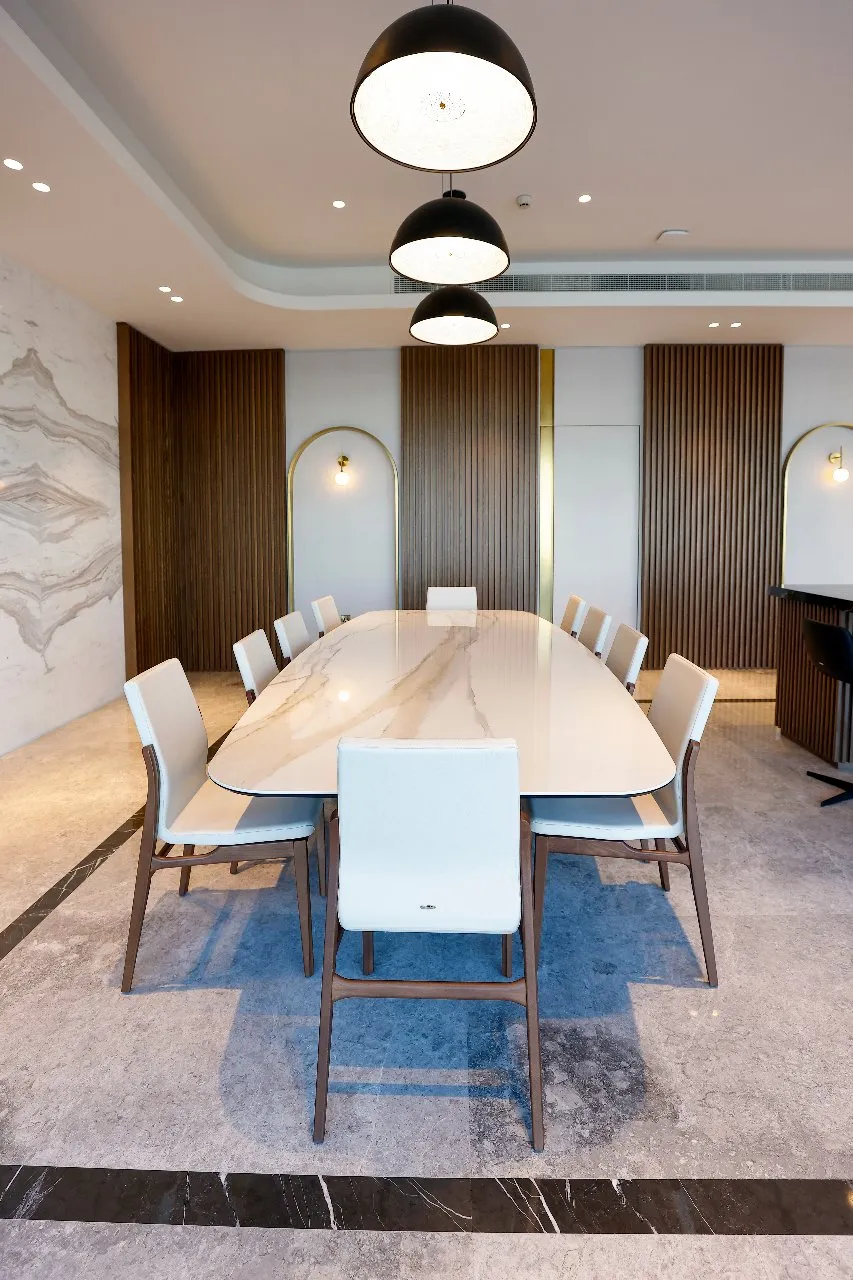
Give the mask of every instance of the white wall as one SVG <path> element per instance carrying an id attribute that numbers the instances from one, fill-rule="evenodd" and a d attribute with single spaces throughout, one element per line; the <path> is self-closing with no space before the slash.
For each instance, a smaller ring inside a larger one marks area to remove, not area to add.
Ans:
<path id="1" fill-rule="evenodd" d="M 555 509 L 554 618 L 558 623 L 569 595 L 576 593 L 610 612 L 615 622 L 624 621 L 636 626 L 638 607 L 638 571 L 640 504 L 640 441 L 643 395 L 643 348 L 559 348 L 555 354 Z"/>
<path id="2" fill-rule="evenodd" d="M 111 322 L 13 263 L 0 259 L 0 755 L 120 695 L 124 669 L 121 572 L 115 327 Z"/>
<path id="3" fill-rule="evenodd" d="M 797 449 L 789 468 L 787 541 L 785 580 L 791 584 L 853 583 L 853 478 L 842 485 L 834 481 L 828 455 L 843 446 L 846 464 L 853 474 L 853 430 L 826 429 L 815 433 Z M 853 422 L 853 347 L 789 347 L 785 348 L 782 426 L 782 457 L 804 432 L 822 423 L 834 421 Z"/>
<path id="4" fill-rule="evenodd" d="M 309 602 L 320 595 L 333 594 L 341 612 L 355 615 L 376 608 L 394 608 L 393 481 L 387 458 L 380 446 L 354 433 L 336 432 L 310 445 L 297 464 L 294 489 L 294 515 L 295 607 L 302 611 L 310 630 L 314 626 Z M 323 428 L 348 425 L 363 428 L 381 439 L 399 465 L 400 441 L 400 400 L 399 349 L 359 351 L 299 351 L 286 354 L 286 426 L 288 461 L 302 442 Z M 345 488 L 334 484 L 339 454 L 348 454 L 350 482 Z"/>

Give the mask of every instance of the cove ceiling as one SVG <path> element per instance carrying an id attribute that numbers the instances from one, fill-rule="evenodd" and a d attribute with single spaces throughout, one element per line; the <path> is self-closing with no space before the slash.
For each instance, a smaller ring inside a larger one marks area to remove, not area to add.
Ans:
<path id="1" fill-rule="evenodd" d="M 404 344 L 413 295 L 393 295 L 386 249 L 406 213 L 441 192 L 437 177 L 390 165 L 363 145 L 349 119 L 349 98 L 360 61 L 374 34 L 407 9 L 407 0 L 240 0 L 120 0 L 8 0 L 0 5 L 0 150 L 25 162 L 19 175 L 0 168 L 0 250 L 113 317 L 128 321 L 174 349 L 217 346 L 366 347 Z M 847 56 L 853 45 L 853 6 L 845 0 L 722 0 L 712 5 L 695 0 L 515 0 L 476 0 L 522 48 L 537 90 L 540 122 L 528 146 L 500 166 L 465 176 L 464 189 L 497 218 L 513 248 L 513 270 L 642 269 L 712 264 L 713 269 L 853 270 L 853 171 L 847 162 L 853 96 Z M 512 324 L 496 341 L 575 345 L 708 340 L 710 319 L 722 320 L 716 340 L 853 343 L 853 295 L 634 297 L 491 293 L 498 319 Z M 662 251 L 654 239 L 664 227 L 688 227 L 692 235 L 674 251 Z M 164 282 L 187 301 L 175 306 L 156 290 Z M 30 182 L 44 178 L 53 188 L 45 197 L 33 192 Z M 516 207 L 519 192 L 532 193 L 532 208 Z"/>

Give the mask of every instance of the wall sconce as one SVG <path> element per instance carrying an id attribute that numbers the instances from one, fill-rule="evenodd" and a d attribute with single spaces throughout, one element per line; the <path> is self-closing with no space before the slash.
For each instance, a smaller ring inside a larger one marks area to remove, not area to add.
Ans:
<path id="1" fill-rule="evenodd" d="M 829 455 L 829 462 L 834 465 L 833 478 L 836 482 L 841 483 L 846 482 L 849 478 L 849 470 L 844 466 L 843 459 L 843 451 L 840 447 L 839 450 Z"/>
<path id="2" fill-rule="evenodd" d="M 335 481 L 338 486 L 346 486 L 349 482 L 349 476 L 346 471 L 346 468 L 349 464 L 349 458 L 343 454 L 337 459 L 340 470 L 335 476 Z"/>

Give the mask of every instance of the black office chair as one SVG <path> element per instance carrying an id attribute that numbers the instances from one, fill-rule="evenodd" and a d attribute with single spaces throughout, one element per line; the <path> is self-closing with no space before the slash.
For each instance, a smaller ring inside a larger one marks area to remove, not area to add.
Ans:
<path id="1" fill-rule="evenodd" d="M 853 685 L 853 633 L 842 626 L 825 623 L 806 618 L 803 624 L 805 645 L 811 660 L 827 677 L 844 684 Z M 814 771 L 806 771 L 809 776 L 839 788 L 837 793 L 821 802 L 821 808 L 853 799 L 853 782 Z"/>

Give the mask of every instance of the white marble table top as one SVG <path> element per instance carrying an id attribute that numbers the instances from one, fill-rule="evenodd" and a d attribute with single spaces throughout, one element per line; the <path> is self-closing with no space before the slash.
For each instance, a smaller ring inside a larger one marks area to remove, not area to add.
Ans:
<path id="1" fill-rule="evenodd" d="M 230 790 L 259 795 L 335 795 L 337 742 L 343 736 L 435 739 L 496 737 L 515 739 L 519 750 L 521 792 L 525 795 L 629 795 L 657 789 L 674 779 L 675 765 L 640 707 L 603 663 L 559 628 L 529 613 L 485 610 L 455 626 L 454 614 L 429 615 L 425 612 L 387 611 L 364 614 L 327 634 L 286 667 L 242 717 L 208 766 L 211 779 Z"/>

